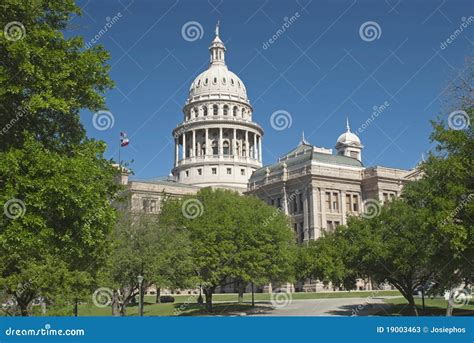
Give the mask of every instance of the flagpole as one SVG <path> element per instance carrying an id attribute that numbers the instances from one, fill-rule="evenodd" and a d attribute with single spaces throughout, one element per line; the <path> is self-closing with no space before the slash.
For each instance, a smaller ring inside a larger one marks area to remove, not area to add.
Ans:
<path id="1" fill-rule="evenodd" d="M 118 163 L 119 161 L 119 167 L 121 173 L 121 159 L 120 161 L 121 157 L 120 155 L 121 151 L 121 141 L 119 138 L 119 159 Z"/>

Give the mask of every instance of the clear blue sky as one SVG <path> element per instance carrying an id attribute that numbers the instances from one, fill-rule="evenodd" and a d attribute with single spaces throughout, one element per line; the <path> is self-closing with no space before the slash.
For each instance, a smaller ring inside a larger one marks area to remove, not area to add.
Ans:
<path id="1" fill-rule="evenodd" d="M 209 45 L 214 36 L 215 23 L 219 19 L 221 23 L 221 36 L 227 47 L 226 62 L 230 69 L 240 76 L 246 85 L 249 97 L 254 109 L 254 118 L 264 129 L 263 150 L 264 164 L 273 163 L 278 157 L 298 144 L 302 130 L 313 145 L 333 148 L 339 135 L 345 130 L 345 117 L 349 116 L 351 127 L 355 132 L 372 114 L 373 107 L 388 102 L 389 106 L 359 135 L 364 146 L 363 161 L 366 166 L 379 165 L 411 169 L 420 159 L 421 154 L 431 148 L 428 139 L 431 128 L 428 120 L 447 115 L 442 92 L 464 66 L 464 60 L 472 51 L 474 39 L 474 21 L 443 50 L 440 45 L 474 13 L 473 1 L 307 1 L 160 0 L 82 1 L 77 2 L 84 10 L 84 16 L 73 19 L 68 35 L 81 35 L 88 41 L 98 34 L 110 18 L 120 12 L 121 16 L 98 41 L 111 53 L 111 76 L 118 86 L 107 94 L 107 106 L 115 118 L 114 126 L 101 132 L 92 125 L 92 113 L 83 110 L 81 118 L 89 136 L 103 140 L 108 143 L 107 158 L 118 158 L 119 131 L 127 131 L 131 142 L 129 147 L 122 149 L 122 160 L 134 160 L 131 166 L 138 179 L 169 174 L 173 161 L 172 129 L 182 120 L 182 108 L 190 85 L 195 76 L 207 67 Z M 279 109 L 291 113 L 292 126 L 278 132 L 271 127 L 270 115 Z M 202 38 L 194 41 L 184 40 L 181 27 L 191 21 L 196 21 L 203 27 Z M 364 41 L 358 30 L 368 20 L 379 24 L 381 35 L 373 41 Z M 267 50 L 262 47 L 282 26 L 286 17 L 294 16 L 297 11 L 299 16 Z"/>

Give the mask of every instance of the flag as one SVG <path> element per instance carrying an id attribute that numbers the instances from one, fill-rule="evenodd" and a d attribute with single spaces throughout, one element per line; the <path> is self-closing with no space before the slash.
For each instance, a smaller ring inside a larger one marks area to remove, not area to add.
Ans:
<path id="1" fill-rule="evenodd" d="M 120 143 L 121 147 L 125 147 L 126 146 L 129 144 L 129 139 L 127 138 L 127 134 L 124 132 L 120 132 Z"/>

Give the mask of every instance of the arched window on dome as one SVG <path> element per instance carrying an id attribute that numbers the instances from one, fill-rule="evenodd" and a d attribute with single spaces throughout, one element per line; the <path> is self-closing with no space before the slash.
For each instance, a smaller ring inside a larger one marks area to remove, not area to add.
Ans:
<path id="1" fill-rule="evenodd" d="M 199 87 L 201 83 L 201 80 L 198 80 L 197 87 Z"/>
<path id="2" fill-rule="evenodd" d="M 206 78 L 204 82 L 204 85 L 207 86 L 208 84 L 208 78 Z"/>
<path id="3" fill-rule="evenodd" d="M 215 156 L 219 155 L 218 154 L 218 143 L 215 139 L 213 142 L 212 140 L 212 154 Z"/>
<path id="4" fill-rule="evenodd" d="M 216 115 L 214 116 L 218 115 L 218 106 L 217 105 L 213 105 L 213 115 Z"/>
<path id="5" fill-rule="evenodd" d="M 243 107 L 241 113 L 242 118 L 245 118 L 245 110 Z"/>
<path id="6" fill-rule="evenodd" d="M 203 106 L 203 116 L 207 116 L 208 114 L 208 110 L 207 106 Z"/>
<path id="7" fill-rule="evenodd" d="M 213 82 L 215 84 L 217 84 L 217 77 L 214 77 Z"/>
<path id="8" fill-rule="evenodd" d="M 237 106 L 234 106 L 233 109 L 233 116 L 236 117 L 237 115 L 237 110 L 238 110 Z"/>
<path id="9" fill-rule="evenodd" d="M 234 79 L 231 79 L 231 85 L 234 86 Z"/>
<path id="10" fill-rule="evenodd" d="M 237 81 L 239 89 L 241 87 L 240 83 L 241 82 Z"/>
<path id="11" fill-rule="evenodd" d="M 223 81 L 224 86 L 226 83 L 226 78 L 224 76 Z"/>
<path id="12" fill-rule="evenodd" d="M 223 142 L 223 154 L 225 155 L 229 155 L 229 140 L 228 142 L 227 140 Z"/>
<path id="13" fill-rule="evenodd" d="M 229 111 L 229 107 L 228 105 L 224 105 L 223 109 L 223 113 L 226 117 L 227 116 Z"/>

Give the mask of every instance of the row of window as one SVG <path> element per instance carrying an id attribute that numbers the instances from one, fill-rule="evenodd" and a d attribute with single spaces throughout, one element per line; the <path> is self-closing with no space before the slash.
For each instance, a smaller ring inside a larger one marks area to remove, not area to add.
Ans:
<path id="1" fill-rule="evenodd" d="M 203 84 L 202 82 L 201 84 L 201 79 L 198 80 L 197 87 L 199 88 L 201 85 L 202 84 L 206 87 L 209 83 L 209 79 L 207 78 L 205 78 Z M 227 80 L 224 76 L 221 81 L 223 85 L 225 85 L 227 84 Z M 217 84 L 218 80 L 217 76 L 216 78 L 215 76 L 212 81 L 213 84 Z M 235 86 L 235 83 L 233 78 L 231 78 L 230 81 L 231 86 Z M 240 81 L 237 81 L 237 87 L 241 89 L 241 85 Z"/>
<path id="2" fill-rule="evenodd" d="M 157 201 L 154 199 L 143 199 L 142 202 L 142 210 L 147 213 L 152 213 L 157 212 Z"/>
<path id="3" fill-rule="evenodd" d="M 393 200 L 395 198 L 396 194 L 393 192 L 383 192 L 382 195 L 382 199 L 383 203 L 385 203 L 389 201 L 389 200 Z"/>
<path id="4" fill-rule="evenodd" d="M 213 175 L 217 175 L 218 170 L 217 167 L 212 167 L 211 170 L 211 174 Z M 197 168 L 197 174 L 198 176 L 202 176 L 203 174 L 203 168 Z M 240 175 L 244 176 L 246 175 L 246 171 L 245 168 L 241 168 L 240 171 Z M 232 168 L 226 168 L 226 174 L 228 175 L 232 175 Z M 189 177 L 190 175 L 190 171 L 188 170 L 186 170 L 184 175 L 186 176 L 184 177 Z"/>
<path id="5" fill-rule="evenodd" d="M 340 212 L 340 207 L 339 198 L 340 200 L 339 192 L 326 192 L 325 195 L 326 210 L 329 212 Z M 345 204 L 347 212 L 359 212 L 359 198 L 358 194 L 345 194 Z"/>
<path id="6" fill-rule="evenodd" d="M 209 109 L 206 105 L 201 107 L 203 116 L 208 116 L 209 112 L 209 110 L 212 111 L 212 115 L 217 116 L 219 111 L 219 109 L 218 105 L 211 105 L 213 106 Z M 186 119 L 188 120 L 192 118 L 197 118 L 199 115 L 199 111 L 197 107 L 195 107 L 187 114 Z M 228 105 L 224 105 L 223 108 L 223 115 L 227 117 L 230 113 L 230 106 Z M 238 106 L 233 106 L 232 109 L 232 114 L 235 118 L 239 115 L 239 111 Z M 240 111 L 240 115 L 243 119 L 244 118 L 246 114 L 246 110 L 247 109 L 243 108 Z"/>

